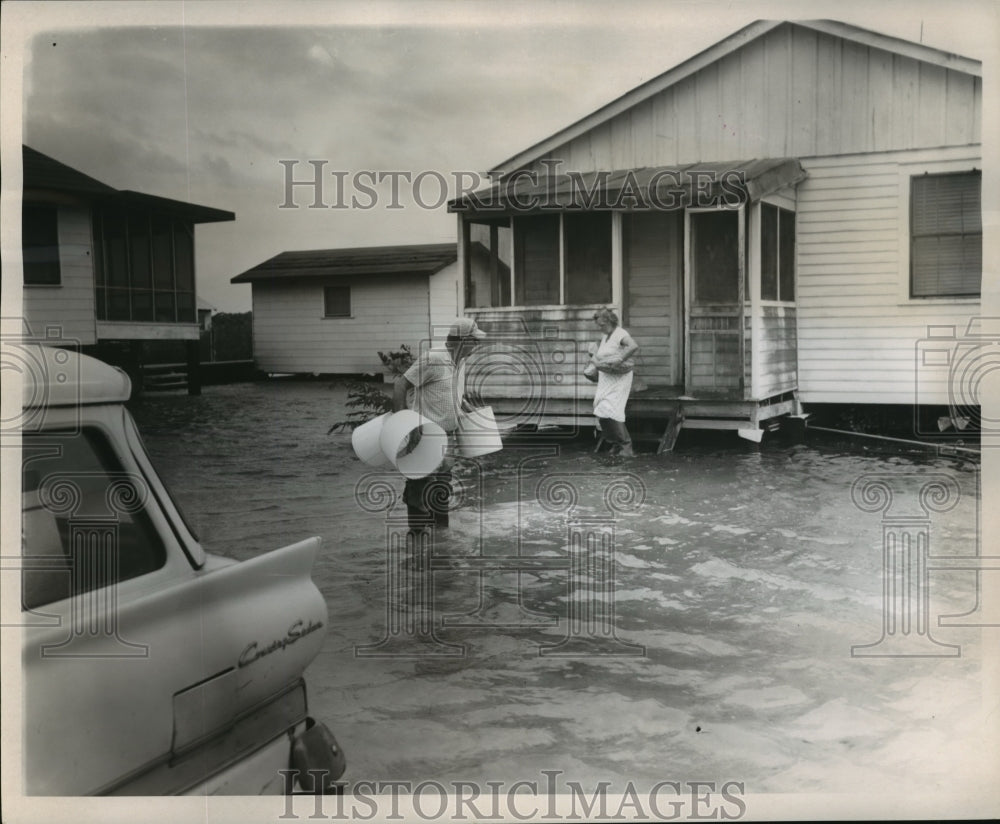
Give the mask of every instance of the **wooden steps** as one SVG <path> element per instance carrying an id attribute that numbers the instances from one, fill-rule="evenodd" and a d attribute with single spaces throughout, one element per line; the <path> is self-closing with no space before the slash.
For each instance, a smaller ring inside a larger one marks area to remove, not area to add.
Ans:
<path id="1" fill-rule="evenodd" d="M 188 386 L 188 379 L 187 368 L 185 364 L 174 363 L 172 364 L 163 364 L 147 365 L 143 367 L 143 391 L 148 392 L 186 390 Z"/>

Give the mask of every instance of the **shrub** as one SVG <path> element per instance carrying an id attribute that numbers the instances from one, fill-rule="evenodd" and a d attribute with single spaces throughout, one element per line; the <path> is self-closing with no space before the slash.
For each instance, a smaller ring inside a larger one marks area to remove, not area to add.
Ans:
<path id="1" fill-rule="evenodd" d="M 392 398 L 383 391 L 382 385 L 363 381 L 351 381 L 348 385 L 348 392 L 346 406 L 351 409 L 345 420 L 334 423 L 329 429 L 327 435 L 337 431 L 351 431 L 362 424 L 387 412 L 392 412 Z M 389 378 L 393 381 L 407 370 L 414 360 L 409 345 L 401 344 L 398 350 L 387 353 L 381 351 L 377 353 Z"/>

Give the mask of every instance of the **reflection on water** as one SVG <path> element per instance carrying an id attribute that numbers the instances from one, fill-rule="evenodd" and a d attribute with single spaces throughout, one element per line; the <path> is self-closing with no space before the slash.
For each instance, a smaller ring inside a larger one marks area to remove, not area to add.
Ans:
<path id="1" fill-rule="evenodd" d="M 462 501 L 419 578 L 411 574 L 414 560 L 388 554 L 403 481 L 356 461 L 347 435 L 326 435 L 331 423 L 344 418 L 344 389 L 326 383 L 263 383 L 205 388 L 203 396 L 149 396 L 132 409 L 155 461 L 209 550 L 242 559 L 314 534 L 325 540 L 314 576 L 329 603 L 331 632 L 309 674 L 313 714 L 329 722 L 347 749 L 352 779 L 539 781 L 540 770 L 558 770 L 580 783 L 677 780 L 744 780 L 748 792 L 866 792 L 891 784 L 917 792 L 937 782 L 954 781 L 952 766 L 961 761 L 963 782 L 980 775 L 969 754 L 979 730 L 979 649 L 976 629 L 937 626 L 936 615 L 967 613 L 976 606 L 976 575 L 968 569 L 935 573 L 929 597 L 933 637 L 961 648 L 960 658 L 851 658 L 851 647 L 879 639 L 883 613 L 883 512 L 863 511 L 852 503 L 851 486 L 863 474 L 890 476 L 896 486 L 894 505 L 919 516 L 918 489 L 934 474 L 956 481 L 962 497 L 950 511 L 930 515 L 932 553 L 965 556 L 976 550 L 979 494 L 977 465 L 881 445 L 816 437 L 801 446 L 769 441 L 759 448 L 727 433 L 713 440 L 685 432 L 672 455 L 641 454 L 628 462 L 593 454 L 587 438 L 561 444 L 557 452 L 528 438 L 457 470 Z M 401 607 L 419 611 L 418 624 L 431 626 L 431 643 L 464 654 L 402 658 L 354 655 L 356 649 L 379 644 Z M 595 647 L 577 658 L 543 654 L 567 639 L 574 616 L 611 626 L 608 655 Z M 641 495 L 618 502 L 607 490 L 623 477 L 641 486 Z M 482 558 L 526 558 L 522 569 L 490 567 Z M 573 542 L 584 528 L 604 537 L 589 549 Z M 570 497 L 545 498 L 546 488 Z"/>

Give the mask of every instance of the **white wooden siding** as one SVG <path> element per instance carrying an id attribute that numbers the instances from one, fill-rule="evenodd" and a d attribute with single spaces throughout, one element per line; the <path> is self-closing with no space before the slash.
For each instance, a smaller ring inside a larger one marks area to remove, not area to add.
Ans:
<path id="1" fill-rule="evenodd" d="M 521 412 L 552 410 L 551 402 L 578 401 L 592 402 L 595 387 L 582 376 L 589 343 L 599 343 L 601 335 L 593 321 L 593 307 L 567 306 L 543 308 L 525 308 L 513 310 L 470 308 L 466 313 L 491 333 L 470 358 L 467 370 L 467 387 L 487 403 L 492 399 L 518 399 Z M 608 304 L 616 312 L 622 311 L 618 305 Z"/>
<path id="2" fill-rule="evenodd" d="M 947 370 L 918 366 L 918 345 L 928 337 L 928 326 L 954 326 L 961 337 L 970 319 L 980 313 L 980 301 L 910 300 L 902 297 L 909 276 L 899 247 L 907 242 L 909 219 L 902 167 L 916 173 L 948 160 L 968 168 L 982 168 L 977 148 L 953 148 L 929 152 L 881 153 L 865 157 L 801 159 L 809 177 L 798 186 L 796 227 L 798 364 L 800 397 L 803 402 L 895 403 L 947 403 Z"/>
<path id="3" fill-rule="evenodd" d="M 978 144 L 981 140 L 981 78 L 787 23 L 695 73 L 609 121 L 549 152 L 545 157 L 564 161 L 559 171 L 586 171 L 766 157 L 800 157 Z M 542 172 L 540 162 L 532 166 Z"/>
<path id="4" fill-rule="evenodd" d="M 456 261 L 429 277 L 430 326 L 432 337 L 436 330 L 447 329 L 459 313 L 458 294 L 458 265 Z"/>
<path id="5" fill-rule="evenodd" d="M 798 382 L 797 374 L 796 341 L 797 309 L 793 306 L 771 305 L 762 306 L 759 321 L 760 325 L 758 362 L 754 366 L 759 374 L 758 379 L 759 384 L 758 397 L 763 399 L 797 388 Z"/>
<path id="6" fill-rule="evenodd" d="M 62 338 L 88 345 L 96 344 L 94 277 L 90 210 L 84 207 L 72 206 L 59 206 L 57 220 L 61 284 L 57 286 L 25 286 L 23 290 L 23 311 L 33 337 L 44 338 L 48 328 L 57 328 Z"/>
<path id="7" fill-rule="evenodd" d="M 312 373 L 379 373 L 383 370 L 376 352 L 396 349 L 403 343 L 410 345 L 416 354 L 429 337 L 429 292 L 427 279 L 410 277 L 380 277 L 361 280 L 340 279 L 326 283 L 320 280 L 291 284 L 253 283 L 253 317 L 254 355 L 258 368 L 267 372 Z M 323 285 L 349 285 L 351 289 L 351 318 L 324 318 Z"/>

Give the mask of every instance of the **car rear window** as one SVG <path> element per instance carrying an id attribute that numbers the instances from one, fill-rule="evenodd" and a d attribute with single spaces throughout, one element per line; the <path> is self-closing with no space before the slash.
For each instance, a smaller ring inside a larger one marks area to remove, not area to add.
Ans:
<path id="1" fill-rule="evenodd" d="M 104 433 L 91 427 L 75 433 L 22 433 L 22 602 L 25 610 L 135 578 L 161 568 L 166 562 L 166 549 L 147 512 L 149 489 L 140 475 L 124 471 Z"/>

